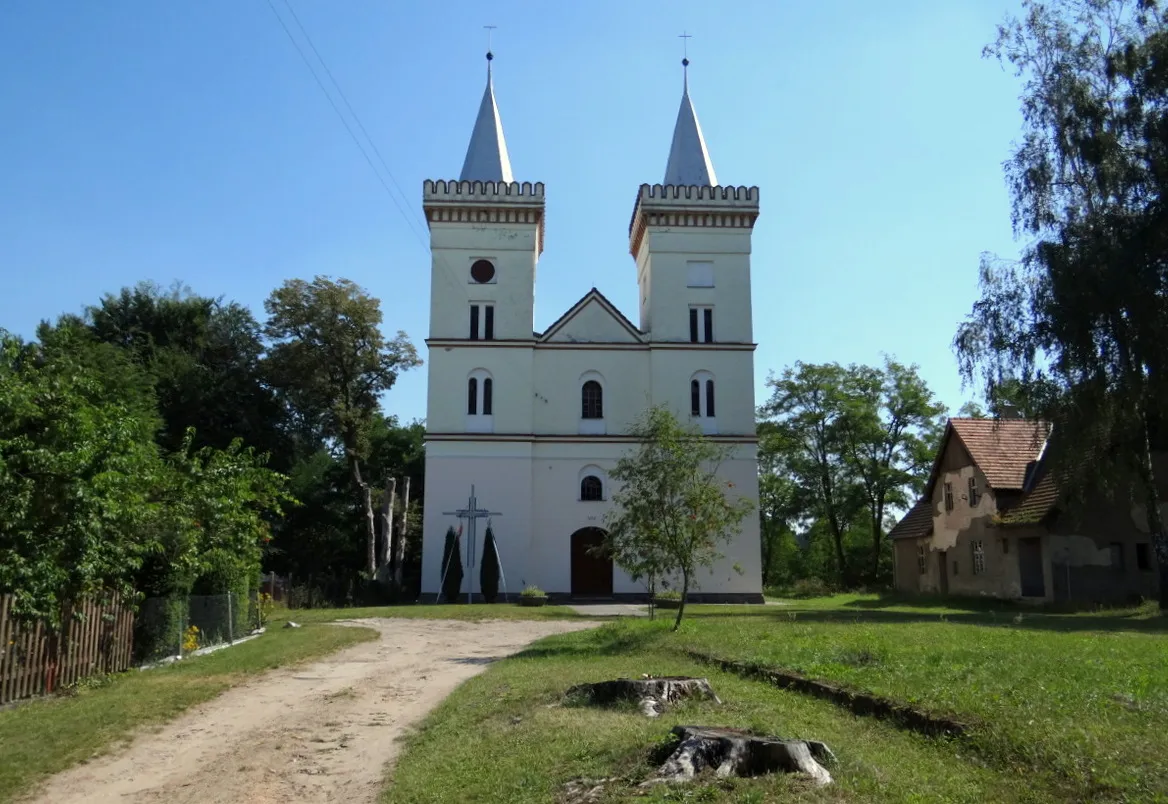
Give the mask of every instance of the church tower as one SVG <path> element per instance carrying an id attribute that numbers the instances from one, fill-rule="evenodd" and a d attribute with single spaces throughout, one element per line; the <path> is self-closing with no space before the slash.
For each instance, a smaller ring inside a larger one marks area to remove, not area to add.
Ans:
<path id="1" fill-rule="evenodd" d="M 502 388 L 530 388 L 530 361 L 509 359 L 504 347 L 530 343 L 533 335 L 534 288 L 538 257 L 543 250 L 544 192 L 543 183 L 515 182 L 494 92 L 491 65 L 493 55 L 488 51 L 487 81 L 459 180 L 424 181 L 423 206 L 430 233 L 432 259 L 429 339 L 430 355 L 427 429 L 439 433 L 482 432 L 521 432 L 530 428 L 530 394 L 501 410 L 494 397 Z"/>
<path id="2" fill-rule="evenodd" d="M 652 346 L 652 379 L 655 399 L 699 420 L 704 432 L 754 436 L 753 343 L 750 263 L 752 230 L 759 213 L 759 188 L 719 186 L 688 87 L 688 59 L 683 59 L 683 89 L 663 184 L 640 186 L 629 231 L 630 251 L 636 263 L 640 300 L 640 325 Z M 690 381 L 680 385 L 673 378 L 683 374 Z"/>

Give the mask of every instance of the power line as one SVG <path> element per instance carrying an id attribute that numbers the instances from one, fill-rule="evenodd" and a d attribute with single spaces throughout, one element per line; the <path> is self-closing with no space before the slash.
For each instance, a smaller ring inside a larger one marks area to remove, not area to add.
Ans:
<path id="1" fill-rule="evenodd" d="M 408 205 L 408 197 L 397 181 L 373 139 L 369 134 L 325 60 L 316 47 L 311 37 L 301 22 L 289 0 L 283 0 L 298 27 L 332 83 L 335 87 L 341 99 L 369 144 L 385 172 L 388 176 L 404 202 Z M 424 225 L 424 221 L 418 218 L 418 222 Z"/>
<path id="2" fill-rule="evenodd" d="M 325 95 L 331 106 L 392 201 L 412 232 L 425 250 L 429 252 L 429 246 L 415 228 L 414 224 L 384 179 L 349 123 L 334 100 L 302 48 L 293 35 L 271 0 L 266 1 L 287 36 L 310 71 L 318 86 Z"/>

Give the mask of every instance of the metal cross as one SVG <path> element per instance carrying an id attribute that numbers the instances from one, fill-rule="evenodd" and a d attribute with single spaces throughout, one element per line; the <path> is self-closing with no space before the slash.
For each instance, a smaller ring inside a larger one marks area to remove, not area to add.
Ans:
<path id="1" fill-rule="evenodd" d="M 683 33 L 678 37 L 683 39 L 683 57 L 686 58 L 688 57 L 687 49 L 688 45 L 688 38 L 692 38 L 692 36 L 683 31 Z"/>
<path id="2" fill-rule="evenodd" d="M 472 602 L 473 570 L 475 563 L 476 535 L 476 524 L 479 519 L 501 516 L 501 513 L 478 508 L 474 485 L 472 485 L 467 507 L 459 510 L 443 512 L 445 516 L 455 516 L 460 520 L 467 520 L 467 547 L 465 563 L 468 577 L 468 603 Z"/>
<path id="3" fill-rule="evenodd" d="M 488 52 L 490 52 L 492 48 L 492 40 L 493 30 L 498 27 L 494 25 L 485 25 L 482 27 L 488 31 Z"/>

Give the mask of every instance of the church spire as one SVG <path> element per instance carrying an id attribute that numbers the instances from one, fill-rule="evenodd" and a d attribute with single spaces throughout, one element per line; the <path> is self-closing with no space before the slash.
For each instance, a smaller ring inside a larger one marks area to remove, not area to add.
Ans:
<path id="1" fill-rule="evenodd" d="M 491 70 L 492 52 L 487 50 L 487 82 L 460 176 L 461 181 L 499 181 L 512 183 L 513 177 L 503 130 L 493 90 Z"/>
<path id="2" fill-rule="evenodd" d="M 682 59 L 683 71 L 683 94 L 676 122 L 664 181 L 665 185 L 702 186 L 717 186 L 718 182 L 688 90 L 688 71 L 689 61 L 687 57 Z"/>

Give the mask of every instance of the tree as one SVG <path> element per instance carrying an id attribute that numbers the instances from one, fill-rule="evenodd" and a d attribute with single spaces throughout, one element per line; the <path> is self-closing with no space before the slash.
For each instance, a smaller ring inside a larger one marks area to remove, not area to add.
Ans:
<path id="1" fill-rule="evenodd" d="M 500 576 L 500 569 L 492 526 L 488 526 L 485 533 L 482 556 L 480 564 L 480 589 L 486 603 L 494 603 L 498 596 Z"/>
<path id="2" fill-rule="evenodd" d="M 371 578 L 376 570 L 376 531 L 371 487 L 361 469 L 370 451 L 370 432 L 380 411 L 379 396 L 393 386 L 400 372 L 421 364 L 404 331 L 389 341 L 380 332 L 382 317 L 378 300 L 350 281 L 317 276 L 312 283 L 292 279 L 272 292 L 264 304 L 269 317 L 263 331 L 273 342 L 265 362 L 268 376 L 307 427 L 315 428 L 344 457 L 364 515 L 366 542 L 366 570 Z"/>
<path id="3" fill-rule="evenodd" d="M 758 424 L 759 496 L 760 540 L 763 586 L 779 585 L 792 580 L 794 568 L 790 565 L 798 559 L 794 531 L 801 514 L 799 506 L 799 490 L 783 462 L 784 453 L 778 449 L 780 441 L 775 438 L 776 427 L 773 422 L 763 421 Z"/>
<path id="4" fill-rule="evenodd" d="M 945 407 L 936 401 L 915 366 L 906 366 L 887 358 L 882 369 L 863 366 L 849 367 L 846 380 L 844 412 L 840 419 L 846 461 L 857 478 L 868 513 L 868 529 L 872 541 L 870 578 L 878 578 L 885 528 L 885 519 L 890 507 L 907 510 L 921 492 L 944 427 Z"/>
<path id="5" fill-rule="evenodd" d="M 1162 411 L 1168 408 L 1168 213 L 1162 198 L 1168 167 L 1168 14 L 1152 3 L 1117 0 L 1070 0 L 1050 5 L 1024 0 L 1024 16 L 1008 18 L 985 53 L 1013 66 L 1024 82 L 1020 101 L 1025 135 L 1005 167 L 1016 235 L 1028 239 L 1016 263 L 983 255 L 980 276 L 981 295 L 953 342 L 966 382 L 980 381 L 988 395 L 1010 382 L 1024 413 L 1053 422 L 1060 447 L 1053 455 L 1064 483 L 1077 489 L 1131 490 L 1145 507 L 1160 567 L 1161 606 L 1168 604 L 1168 542 L 1160 509 L 1161 493 L 1152 456 L 1168 442 Z"/>
<path id="6" fill-rule="evenodd" d="M 906 510 L 924 484 L 943 426 L 944 407 L 937 402 L 916 369 L 887 358 L 883 367 L 797 364 L 767 382 L 773 389 L 771 399 L 761 408 L 760 439 L 760 490 L 781 494 L 782 515 L 786 523 L 806 522 L 809 540 L 830 537 L 838 582 L 844 586 L 862 579 L 855 566 L 859 538 L 868 538 L 868 579 L 876 584 L 883 576 L 889 510 Z"/>
<path id="7" fill-rule="evenodd" d="M 144 404 L 141 382 L 115 383 L 112 378 L 132 378 L 136 370 L 112 348 L 94 343 L 81 331 L 71 328 L 50 333 L 47 343 L 27 344 L 0 331 L 0 593 L 14 593 L 16 614 L 44 619 L 54 627 L 70 607 L 92 594 L 115 593 L 132 600 L 135 575 L 150 549 L 151 492 L 162 468 L 152 436 L 158 420 Z M 111 374 L 102 377 L 93 367 L 107 365 Z"/>
<path id="8" fill-rule="evenodd" d="M 753 508 L 752 500 L 726 494 L 732 484 L 718 478 L 718 465 L 732 454 L 733 447 L 715 444 L 693 428 L 683 426 L 669 410 L 661 406 L 650 408 L 630 430 L 640 444 L 632 454 L 623 456 L 609 475 L 622 486 L 612 495 L 614 506 L 606 516 L 607 537 L 603 549 L 610 550 L 616 563 L 635 580 L 681 576 L 681 600 L 673 630 L 680 626 L 689 589 L 695 582 L 698 569 L 711 566 L 723 556 L 718 551 L 720 544 L 729 541 L 740 529 L 740 524 Z"/>
<path id="9" fill-rule="evenodd" d="M 462 561 L 460 547 L 460 539 L 454 528 L 450 527 L 446 532 L 442 563 L 441 591 L 447 603 L 457 602 L 460 594 L 463 577 Z"/>

